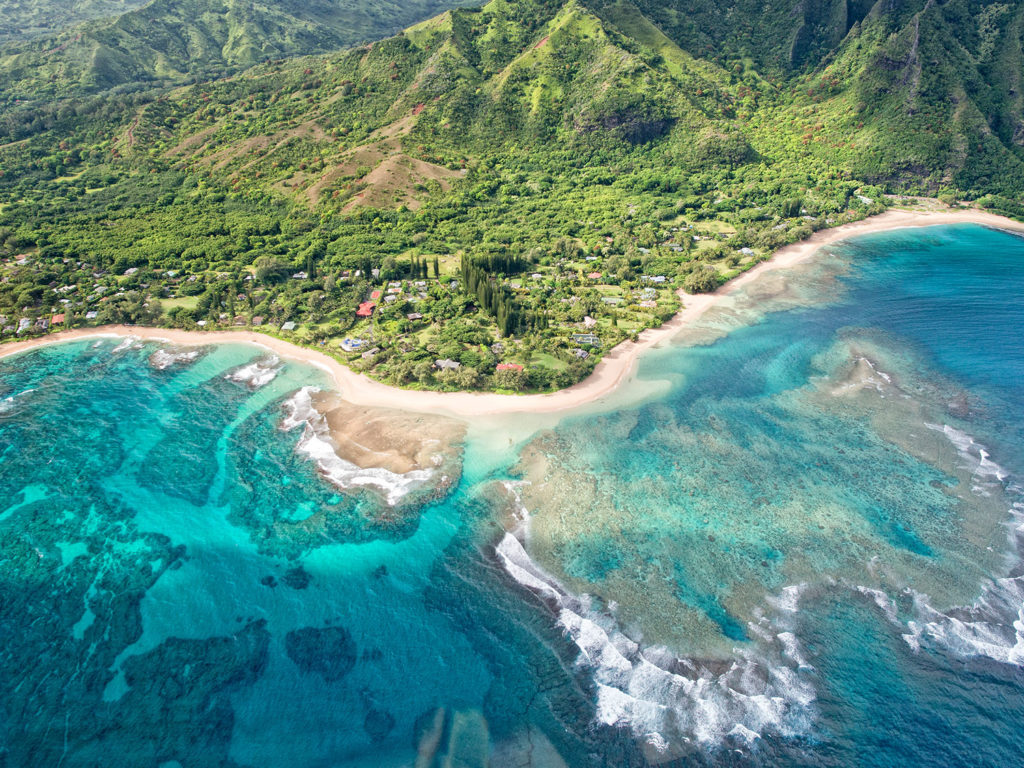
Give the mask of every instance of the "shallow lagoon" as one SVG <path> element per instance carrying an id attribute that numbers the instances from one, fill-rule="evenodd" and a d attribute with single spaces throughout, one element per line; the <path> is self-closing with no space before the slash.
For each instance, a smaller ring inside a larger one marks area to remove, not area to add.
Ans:
<path id="1" fill-rule="evenodd" d="M 669 764 L 674 761 L 779 765 L 1004 764 L 1024 746 L 1018 727 L 1024 704 L 1016 627 L 1024 597 L 1017 581 L 1017 478 L 1024 463 L 1024 272 L 1024 239 L 971 225 L 872 234 L 841 244 L 795 273 L 756 283 L 670 347 L 645 357 L 638 376 L 667 382 L 662 395 L 631 407 L 586 413 L 529 439 L 495 468 L 492 435 L 470 433 L 461 481 L 448 495 L 393 515 L 369 489 L 344 493 L 325 482 L 282 424 L 287 402 L 302 385 L 325 385 L 316 369 L 270 361 L 252 347 L 219 345 L 197 359 L 152 360 L 159 345 L 83 342 L 46 348 L 0 362 L 0 599 L 3 744 L 9 764 L 100 765 L 117 753 L 125 765 L 538 765 Z M 274 376 L 225 378 L 258 360 Z"/>

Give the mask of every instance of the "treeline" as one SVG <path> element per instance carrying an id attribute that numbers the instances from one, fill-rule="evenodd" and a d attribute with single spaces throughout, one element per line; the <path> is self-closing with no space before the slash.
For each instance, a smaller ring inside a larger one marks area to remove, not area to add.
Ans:
<path id="1" fill-rule="evenodd" d="M 495 319 L 496 325 L 504 337 L 520 335 L 527 331 L 540 330 L 548 327 L 548 319 L 543 313 L 526 311 L 519 307 L 508 289 L 494 281 L 492 271 L 485 265 L 492 264 L 502 264 L 509 265 L 516 263 L 528 264 L 525 260 L 519 257 L 493 256 L 481 259 L 470 257 L 464 254 L 461 261 L 462 285 L 465 293 L 476 298 L 482 308 Z M 526 268 L 522 266 L 519 271 Z"/>

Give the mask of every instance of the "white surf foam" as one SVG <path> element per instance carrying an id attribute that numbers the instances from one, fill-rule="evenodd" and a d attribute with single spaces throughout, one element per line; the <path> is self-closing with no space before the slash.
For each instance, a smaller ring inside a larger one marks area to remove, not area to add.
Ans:
<path id="1" fill-rule="evenodd" d="M 243 384 L 253 390 L 259 389 L 272 381 L 282 369 L 280 359 L 274 355 L 258 359 L 248 364 L 235 369 L 225 374 L 225 378 L 238 383 Z"/>
<path id="2" fill-rule="evenodd" d="M 972 492 L 982 496 L 989 496 L 991 492 L 991 484 L 1002 483 L 1008 478 L 1008 472 L 992 460 L 986 447 L 977 441 L 970 435 L 949 425 L 925 424 L 928 428 L 943 433 L 956 449 L 962 461 L 961 468 L 970 472 L 973 481 Z"/>
<path id="3" fill-rule="evenodd" d="M 339 489 L 346 490 L 357 486 L 370 488 L 382 494 L 388 504 L 394 506 L 410 493 L 428 484 L 434 477 L 435 471 L 431 469 L 413 470 L 402 475 L 379 467 L 365 469 L 343 459 L 338 455 L 330 437 L 326 418 L 312 406 L 312 396 L 319 388 L 306 386 L 299 390 L 283 404 L 286 414 L 280 427 L 286 431 L 302 426 L 304 431 L 296 446 L 296 451 L 314 461 L 322 475 Z"/>
<path id="4" fill-rule="evenodd" d="M 152 367 L 157 370 L 165 370 L 176 365 L 183 365 L 191 363 L 197 360 L 202 355 L 203 350 L 197 348 L 189 349 L 162 348 L 155 351 L 149 358 L 149 362 Z"/>
<path id="5" fill-rule="evenodd" d="M 971 605 L 940 611 L 930 604 L 928 596 L 907 588 L 903 593 L 910 597 L 912 617 L 904 622 L 899 616 L 894 599 L 881 590 L 860 586 L 856 590 L 872 599 L 891 624 L 907 630 L 901 633 L 904 640 L 915 652 L 926 646 L 940 649 L 964 658 L 985 657 L 998 662 L 1020 666 L 1024 664 L 1024 576 L 1019 575 L 993 579 L 984 585 L 980 596 Z M 947 425 L 927 425 L 932 429 L 942 432 L 956 448 L 962 462 L 962 468 L 967 469 L 975 482 L 973 492 L 988 496 L 997 485 L 1005 486 L 1007 493 L 1020 496 L 1024 489 L 1012 482 L 1007 482 L 1008 472 L 992 460 L 986 448 L 967 433 Z M 1009 541 L 1017 555 L 1011 559 L 1008 570 L 1019 571 L 1024 542 L 1024 502 L 1017 501 L 1010 510 Z"/>
<path id="6" fill-rule="evenodd" d="M 20 402 L 21 398 L 36 390 L 31 388 L 9 396 L 0 400 L 0 413 L 7 413 L 14 409 Z"/>
<path id="7" fill-rule="evenodd" d="M 142 349 L 143 343 L 139 337 L 129 335 L 122 340 L 112 351 L 112 355 L 118 353 L 131 349 Z"/>
<path id="8" fill-rule="evenodd" d="M 672 743 L 694 741 L 706 745 L 718 745 L 730 740 L 749 745 L 767 731 L 790 736 L 808 732 L 815 695 L 812 685 L 800 672 L 809 669 L 794 633 L 780 630 L 768 618 L 761 618 L 752 632 L 766 638 L 757 652 L 738 648 L 732 662 L 724 672 L 675 655 L 665 647 L 644 647 L 621 632 L 613 616 L 591 610 L 589 597 L 570 594 L 531 560 L 517 536 L 507 532 L 496 547 L 498 559 L 513 579 L 555 606 L 557 623 L 578 648 L 577 666 L 593 680 L 596 692 L 596 724 L 629 729 L 636 738 L 658 753 L 668 753 Z M 786 589 L 778 602 L 795 611 L 802 587 Z"/>
<path id="9" fill-rule="evenodd" d="M 1024 577 L 1008 577 L 994 580 L 987 585 L 982 595 L 973 605 L 943 613 L 929 604 L 927 596 L 912 592 L 915 618 L 906 623 L 907 630 L 903 637 L 910 647 L 917 652 L 923 645 L 940 648 L 964 658 L 985 657 L 998 662 L 1019 666 L 1024 665 Z"/>

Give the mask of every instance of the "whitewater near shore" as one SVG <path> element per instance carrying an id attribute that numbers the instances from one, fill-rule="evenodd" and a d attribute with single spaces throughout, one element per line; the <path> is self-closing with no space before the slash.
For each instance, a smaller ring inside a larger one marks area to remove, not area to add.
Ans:
<path id="1" fill-rule="evenodd" d="M 343 399 L 350 404 L 447 415 L 462 418 L 510 414 L 551 414 L 570 410 L 601 400 L 634 375 L 638 358 L 644 351 L 661 346 L 736 291 L 769 272 L 792 267 L 807 260 L 821 247 L 853 236 L 896 229 L 965 223 L 972 223 L 1024 233 L 1024 223 L 978 210 L 913 211 L 894 209 L 863 220 L 816 232 L 811 237 L 778 250 L 772 257 L 710 294 L 682 295 L 683 307 L 667 324 L 642 332 L 637 341 L 623 342 L 608 353 L 585 380 L 567 389 L 548 394 L 506 395 L 492 393 L 415 391 L 392 387 L 355 372 L 324 353 L 253 331 L 197 331 L 117 325 L 64 331 L 41 338 L 0 345 L 0 358 L 48 344 L 94 337 L 129 336 L 184 345 L 219 343 L 250 343 L 270 350 L 283 358 L 309 363 L 329 373 Z"/>

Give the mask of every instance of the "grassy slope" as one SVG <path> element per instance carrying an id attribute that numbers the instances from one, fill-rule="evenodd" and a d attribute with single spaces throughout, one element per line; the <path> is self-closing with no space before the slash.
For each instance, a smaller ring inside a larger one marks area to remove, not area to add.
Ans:
<path id="1" fill-rule="evenodd" d="M 88 258 L 120 275 L 129 265 L 154 270 L 181 269 L 198 277 L 196 309 L 177 318 L 216 318 L 241 278 L 267 257 L 293 272 L 313 263 L 320 275 L 437 257 L 448 274 L 462 252 L 479 260 L 523 255 L 545 282 L 508 285 L 523 316 L 552 322 L 524 332 L 538 351 L 580 373 L 565 344 L 569 330 L 590 312 L 611 341 L 673 309 L 667 295 L 649 312 L 604 307 L 600 285 L 623 286 L 637 295 L 640 274 L 666 274 L 679 285 L 710 287 L 784 243 L 873 208 L 883 190 L 945 191 L 1021 215 L 1021 7 L 968 5 L 966 0 L 866 12 L 816 66 L 777 58 L 793 42 L 765 19 L 763 53 L 741 50 L 748 27 L 720 45 L 743 56 L 703 59 L 624 0 L 598 5 L 548 0 L 495 0 L 481 9 L 454 9 L 382 42 L 333 54 L 260 64 L 227 79 L 139 95 L 113 95 L 59 103 L 8 129 L 9 141 L 0 151 L 0 253 L 27 249 L 55 257 Z M 417 355 L 475 356 L 455 327 L 481 338 L 495 325 L 467 299 L 440 298 L 434 303 L 433 326 L 410 334 L 415 349 L 373 363 L 375 374 L 406 383 Z M 292 283 L 268 287 L 252 313 L 307 322 L 309 329 L 348 328 L 358 292 Z M 0 289 L 0 310 L 47 299 L 14 282 Z M 401 332 L 404 314 L 383 326 Z M 601 284 L 582 276 L 601 271 Z"/>
<path id="2" fill-rule="evenodd" d="M 40 36 L 57 33 L 66 28 L 87 21 L 100 18 L 114 17 L 144 5 L 147 0 L 20 0 L 3 4 L 3 11 L 0 15 L 0 43 L 17 40 L 25 40 Z"/>
<path id="3" fill-rule="evenodd" d="M 98 92 L 117 86 L 174 82 L 187 78 L 204 79 L 245 68 L 260 61 L 329 51 L 391 34 L 409 24 L 438 12 L 448 4 L 436 0 L 386 1 L 370 3 L 351 0 L 155 0 L 148 5 L 110 20 L 89 22 L 37 40 L 8 44 L 0 50 L 0 106 L 15 100 L 37 101 Z"/>

